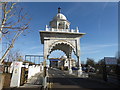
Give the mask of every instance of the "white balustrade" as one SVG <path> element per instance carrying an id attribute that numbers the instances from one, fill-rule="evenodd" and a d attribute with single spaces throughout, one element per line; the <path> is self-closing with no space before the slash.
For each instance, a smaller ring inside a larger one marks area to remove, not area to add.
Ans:
<path id="1" fill-rule="evenodd" d="M 50 28 L 46 28 L 46 31 L 59 32 L 68 32 L 75 33 L 79 33 L 78 27 L 76 30 L 72 29 L 71 30 L 69 29 L 58 29 Z"/>

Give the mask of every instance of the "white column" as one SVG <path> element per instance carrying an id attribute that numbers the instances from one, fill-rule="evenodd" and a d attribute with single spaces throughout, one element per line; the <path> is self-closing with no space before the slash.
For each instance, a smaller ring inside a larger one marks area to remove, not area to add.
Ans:
<path id="1" fill-rule="evenodd" d="M 69 57 L 69 74 L 72 74 L 72 70 L 71 63 L 71 59 Z"/>
<path id="2" fill-rule="evenodd" d="M 46 64 L 46 60 L 48 60 L 44 58 L 44 63 L 43 76 L 43 83 L 42 84 L 45 89 L 47 86 L 47 73 Z"/>
<path id="3" fill-rule="evenodd" d="M 82 74 L 82 70 L 80 57 L 80 39 L 78 37 L 77 41 L 76 45 L 77 43 L 76 47 L 77 45 L 77 53 L 78 65 L 78 76 L 79 78 Z"/>
<path id="4" fill-rule="evenodd" d="M 70 47 L 69 50 L 69 55 L 68 53 L 69 57 L 68 55 L 69 65 L 69 74 L 72 74 L 72 70 L 71 63 L 71 55 L 72 51 Z"/>
<path id="5" fill-rule="evenodd" d="M 78 55 L 78 76 L 79 78 L 82 74 L 82 70 L 80 58 Z"/>
<path id="6" fill-rule="evenodd" d="M 47 60 L 48 50 L 49 48 L 48 47 L 48 43 L 45 39 L 44 41 L 44 58 L 43 67 L 44 65 L 43 74 L 44 74 L 43 77 L 43 83 L 42 84 L 44 87 L 45 89 L 47 86 L 47 72 L 46 68 L 47 62 L 46 63 Z"/>

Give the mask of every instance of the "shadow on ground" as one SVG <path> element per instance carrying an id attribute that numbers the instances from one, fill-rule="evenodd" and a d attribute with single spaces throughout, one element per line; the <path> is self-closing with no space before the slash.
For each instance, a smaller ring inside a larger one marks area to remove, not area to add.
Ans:
<path id="1" fill-rule="evenodd" d="M 53 83 L 55 83 L 54 88 L 60 88 L 62 86 L 68 86 L 69 89 L 69 85 L 71 87 L 72 85 L 74 89 L 74 86 L 76 86 L 80 88 L 93 89 L 91 90 L 98 88 L 118 88 L 115 86 L 109 85 L 109 84 L 96 81 L 84 78 L 67 78 L 56 77 L 52 78 L 49 78 L 49 80 Z"/>

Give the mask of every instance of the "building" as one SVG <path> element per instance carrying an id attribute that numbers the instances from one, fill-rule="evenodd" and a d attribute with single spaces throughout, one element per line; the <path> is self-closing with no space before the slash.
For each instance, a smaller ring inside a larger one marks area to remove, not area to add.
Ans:
<path id="1" fill-rule="evenodd" d="M 61 12 L 61 8 L 58 8 L 58 12 L 56 16 L 54 17 L 53 18 L 50 22 L 49 27 L 47 24 L 45 30 L 46 31 L 40 31 L 40 35 L 41 43 L 44 44 L 44 55 L 45 65 L 47 65 L 46 62 L 49 57 L 50 54 L 55 50 L 59 50 L 63 51 L 66 55 L 68 59 L 69 63 L 71 62 L 71 57 L 72 51 L 74 52 L 77 58 L 78 64 L 78 75 L 79 77 L 82 73 L 82 71 L 80 59 L 80 38 L 84 35 L 86 34 L 84 33 L 80 33 L 78 27 L 76 27 L 75 31 L 74 29 L 70 29 L 70 23 L 67 19 Z M 72 74 L 72 68 L 70 64 L 69 67 L 68 69 L 70 74 Z"/>
<path id="2" fill-rule="evenodd" d="M 76 67 L 76 60 L 72 59 L 71 59 L 69 63 L 69 58 L 68 60 L 67 56 L 63 56 L 59 59 L 61 60 L 57 63 L 59 63 L 58 66 L 59 68 L 64 69 L 66 70 L 70 67 Z M 70 65 L 70 66 L 69 66 L 69 65 Z"/>
<path id="3" fill-rule="evenodd" d="M 50 67 L 52 67 L 52 68 L 58 68 L 62 70 L 64 69 L 64 70 L 68 70 L 69 67 L 71 66 L 71 67 L 76 67 L 76 60 L 73 59 L 72 58 L 70 64 L 69 64 L 69 59 L 67 58 L 67 56 L 63 56 L 61 58 L 51 58 L 49 60 L 50 61 Z M 71 65 L 69 66 L 69 65 Z"/>
<path id="4" fill-rule="evenodd" d="M 50 67 L 54 68 L 58 68 L 58 64 L 60 60 L 59 58 L 51 58 L 49 59 L 50 63 Z"/>

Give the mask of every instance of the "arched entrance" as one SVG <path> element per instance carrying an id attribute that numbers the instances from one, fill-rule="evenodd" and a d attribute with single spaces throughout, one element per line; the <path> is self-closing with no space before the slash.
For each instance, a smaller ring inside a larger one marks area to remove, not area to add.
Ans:
<path id="1" fill-rule="evenodd" d="M 74 52 L 77 58 L 78 64 L 78 68 L 79 68 L 78 72 L 78 76 L 80 76 L 82 73 L 81 67 L 80 56 L 80 38 L 85 34 L 83 33 L 75 33 L 67 32 L 69 33 L 64 32 L 60 32 L 46 31 L 40 31 L 41 39 L 41 43 L 44 44 L 44 57 L 45 63 L 46 61 L 48 58 L 48 57 L 52 51 L 56 50 L 60 50 L 64 52 L 65 52 L 66 55 L 69 60 L 71 59 L 71 55 L 72 51 Z M 69 71 L 69 73 L 72 73 L 71 68 L 70 66 Z"/>
<path id="2" fill-rule="evenodd" d="M 72 73 L 71 60 L 72 49 L 75 53 L 75 48 L 72 44 L 67 41 L 63 40 L 58 40 L 60 41 L 57 41 L 50 45 L 49 49 L 48 50 L 48 55 L 47 56 L 48 58 L 52 51 L 53 52 L 55 50 L 59 50 L 63 51 L 66 55 L 68 59 L 69 63 L 68 69 L 70 74 Z"/>

